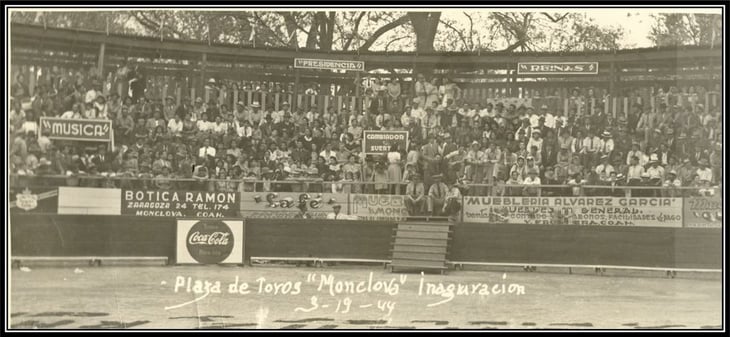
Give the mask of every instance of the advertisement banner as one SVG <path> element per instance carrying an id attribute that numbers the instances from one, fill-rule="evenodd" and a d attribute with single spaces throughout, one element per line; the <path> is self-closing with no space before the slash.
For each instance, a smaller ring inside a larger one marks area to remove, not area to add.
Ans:
<path id="1" fill-rule="evenodd" d="M 722 228 L 723 215 L 722 200 L 720 196 L 715 196 L 713 197 L 694 197 L 684 199 L 684 226 L 690 228 Z"/>
<path id="2" fill-rule="evenodd" d="M 318 219 L 326 219 L 327 215 L 333 212 L 333 206 L 340 205 L 342 214 L 347 212 L 347 194 L 288 192 L 243 192 L 240 209 L 242 217 L 251 218 L 263 218 L 270 219 L 293 218 L 303 218 L 300 208 L 304 205 L 307 218 Z"/>
<path id="3" fill-rule="evenodd" d="M 243 264 L 244 232 L 243 221 L 197 219 L 199 220 L 177 220 L 176 247 L 176 263 L 181 264 Z"/>
<path id="4" fill-rule="evenodd" d="M 624 198 L 602 197 L 465 197 L 463 211 L 463 222 L 538 224 L 557 225 L 612 226 L 647 227 L 682 227 L 682 198 Z"/>
<path id="5" fill-rule="evenodd" d="M 518 65 L 518 75 L 582 75 L 586 74 L 593 75 L 598 74 L 598 62 L 520 62 Z"/>
<path id="6" fill-rule="evenodd" d="M 408 145 L 409 131 L 389 131 L 369 130 L 365 130 L 363 136 L 363 152 L 367 154 L 386 154 L 389 152 L 392 145 L 398 144 L 401 151 L 408 151 Z"/>
<path id="7" fill-rule="evenodd" d="M 181 217 L 214 218 L 238 217 L 240 205 L 240 192 L 214 192 L 192 191 L 152 191 L 123 189 L 121 200 L 121 214 L 126 215 L 161 217 Z"/>
<path id="8" fill-rule="evenodd" d="M 365 71 L 364 61 L 340 60 L 319 59 L 299 58 L 294 58 L 294 68 L 315 69 L 333 70 L 356 71 Z"/>
<path id="9" fill-rule="evenodd" d="M 40 133 L 47 133 L 50 139 L 61 140 L 109 142 L 112 140 L 112 120 L 106 120 L 70 119 L 58 118 L 40 117 Z"/>
<path id="10" fill-rule="evenodd" d="M 396 195 L 355 194 L 350 194 L 350 215 L 360 220 L 398 221 L 405 221 L 408 216 L 408 212 L 404 202 L 404 196 Z"/>

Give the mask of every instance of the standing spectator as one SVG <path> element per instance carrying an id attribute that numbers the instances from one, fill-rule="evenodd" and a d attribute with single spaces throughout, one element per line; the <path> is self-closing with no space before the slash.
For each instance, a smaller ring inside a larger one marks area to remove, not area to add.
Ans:
<path id="1" fill-rule="evenodd" d="M 374 186 L 375 194 L 388 194 L 388 185 L 389 179 L 387 171 L 386 173 L 385 165 L 381 162 L 377 162 L 372 176 L 371 181 L 375 182 Z"/>
<path id="2" fill-rule="evenodd" d="M 426 99 L 425 106 L 428 107 L 432 107 L 434 102 L 438 105 L 441 103 L 439 98 L 438 85 L 438 79 L 435 77 L 433 77 L 430 82 L 425 82 L 424 86 L 426 95 Z"/>

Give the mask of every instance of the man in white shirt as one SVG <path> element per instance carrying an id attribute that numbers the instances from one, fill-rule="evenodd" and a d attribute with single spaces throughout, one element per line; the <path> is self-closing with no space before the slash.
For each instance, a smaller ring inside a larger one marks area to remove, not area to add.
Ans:
<path id="1" fill-rule="evenodd" d="M 605 130 L 602 134 L 603 138 L 600 143 L 600 152 L 601 154 L 610 156 L 614 150 L 615 146 L 612 137 L 611 133 Z"/>
<path id="2" fill-rule="evenodd" d="M 540 188 L 535 186 L 541 184 L 541 180 L 538 176 L 538 171 L 535 169 L 528 169 L 528 177 L 524 179 L 522 184 L 526 186 L 523 191 L 523 196 L 540 196 L 541 194 Z"/>
<path id="3" fill-rule="evenodd" d="M 38 134 L 38 125 L 35 119 L 35 114 L 30 112 L 27 113 L 27 118 L 23 123 L 21 127 L 22 132 L 25 134 L 32 132 L 35 134 Z"/>
<path id="4" fill-rule="evenodd" d="M 637 142 L 633 142 L 632 145 L 632 150 L 628 152 L 626 160 L 626 164 L 628 165 L 632 165 L 631 161 L 633 157 L 637 157 L 639 165 L 643 166 L 647 163 L 643 161 L 644 157 L 644 153 L 640 150 L 640 144 Z"/>
<path id="5" fill-rule="evenodd" d="M 327 143 L 324 150 L 319 153 L 319 156 L 325 158 L 326 161 L 329 162 L 330 158 L 334 156 L 335 157 L 337 156 L 337 152 L 332 149 L 332 143 Z"/>
<path id="6" fill-rule="evenodd" d="M 464 117 L 471 119 L 473 119 L 476 114 L 476 111 L 470 107 L 468 103 L 464 103 L 462 108 L 460 109 L 459 109 L 458 113 Z"/>
<path id="7" fill-rule="evenodd" d="M 667 173 L 667 179 L 664 181 L 663 186 L 666 189 L 663 189 L 663 197 L 680 197 L 680 191 L 676 189 L 682 186 L 680 179 L 677 178 L 677 172 L 674 170 L 672 170 Z"/>
<path id="8" fill-rule="evenodd" d="M 544 126 L 551 129 L 555 129 L 556 127 L 556 118 L 552 114 L 547 111 L 547 105 L 542 105 L 541 108 L 541 112 L 544 117 Z"/>
<path id="9" fill-rule="evenodd" d="M 588 167 L 592 166 L 595 161 L 596 155 L 599 152 L 601 143 L 601 139 L 595 135 L 595 132 L 591 130 L 587 136 L 583 140 L 583 161 L 584 159 L 583 165 Z"/>
<path id="10" fill-rule="evenodd" d="M 183 122 L 179 120 L 174 116 L 170 118 L 170 119 L 167 126 L 170 133 L 174 135 L 179 135 L 182 131 L 183 126 Z"/>
<path id="11" fill-rule="evenodd" d="M 354 220 L 354 218 L 346 214 L 342 214 L 340 213 L 342 205 L 337 204 L 333 206 L 333 212 L 328 214 L 326 218 L 328 219 L 337 220 Z"/>
<path id="12" fill-rule="evenodd" d="M 253 129 L 248 121 L 243 118 L 240 119 L 235 121 L 235 126 L 237 135 L 242 138 L 248 138 L 252 137 Z"/>
<path id="13" fill-rule="evenodd" d="M 657 180 L 660 182 L 664 179 L 664 169 L 659 164 L 659 162 L 653 155 L 649 163 L 649 167 L 646 171 L 649 175 L 650 181 L 656 184 Z"/>
<path id="14" fill-rule="evenodd" d="M 426 113 L 424 109 L 420 108 L 419 103 L 419 99 L 414 97 L 413 104 L 411 107 L 410 116 L 414 119 L 423 121 L 423 119 Z"/>
<path id="15" fill-rule="evenodd" d="M 528 108 L 528 112 L 527 114 L 529 117 L 530 124 L 533 129 L 536 129 L 540 127 L 540 118 L 543 117 L 539 114 L 541 113 L 536 113 L 533 108 Z"/>
<path id="16" fill-rule="evenodd" d="M 214 127 L 214 123 L 208 121 L 208 117 L 206 113 L 204 113 L 201 118 L 197 120 L 196 125 L 198 130 L 202 132 L 211 131 L 212 131 L 213 127 Z"/>
<path id="17" fill-rule="evenodd" d="M 640 164 L 638 156 L 634 156 L 629 159 L 630 161 L 630 166 L 628 167 L 626 179 L 627 179 L 627 185 L 636 186 L 640 185 L 642 177 L 645 171 L 644 166 Z"/>
<path id="18" fill-rule="evenodd" d="M 699 177 L 700 181 L 706 181 L 711 182 L 713 178 L 713 173 L 711 168 L 710 168 L 707 160 L 703 158 L 704 159 L 700 159 L 698 163 L 699 167 L 696 172 L 696 173 Z"/>
<path id="19" fill-rule="evenodd" d="M 607 181 L 611 173 L 615 172 L 615 170 L 613 166 L 609 163 L 609 156 L 607 155 L 602 155 L 601 157 L 602 163 L 597 166 L 595 170 L 595 172 L 599 175 L 599 179 L 603 181 Z"/>
<path id="20" fill-rule="evenodd" d="M 210 141 L 207 137 L 206 139 L 204 139 L 203 147 L 200 148 L 198 157 L 202 158 L 206 158 L 206 156 L 216 157 L 216 150 L 214 147 L 210 146 Z"/>

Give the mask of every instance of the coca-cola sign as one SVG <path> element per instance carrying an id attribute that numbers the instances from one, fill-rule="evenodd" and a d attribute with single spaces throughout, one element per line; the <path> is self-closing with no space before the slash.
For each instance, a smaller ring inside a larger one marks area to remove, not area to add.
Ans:
<path id="1" fill-rule="evenodd" d="M 215 264 L 223 262 L 232 252 L 234 245 L 234 236 L 231 230 L 227 224 L 221 221 L 200 221 L 194 224 L 188 232 L 186 242 L 187 249 L 191 257 L 200 263 L 205 264 Z"/>

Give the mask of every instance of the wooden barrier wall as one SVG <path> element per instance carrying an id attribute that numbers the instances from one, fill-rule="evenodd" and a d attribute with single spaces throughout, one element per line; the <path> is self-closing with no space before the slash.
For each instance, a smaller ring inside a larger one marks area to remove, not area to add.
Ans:
<path id="1" fill-rule="evenodd" d="M 454 231 L 450 247 L 449 261 L 599 265 L 611 265 L 644 267 L 722 269 L 722 229 L 682 228 L 645 228 L 530 225 L 479 224 L 458 223 L 453 227 Z M 175 219 L 119 216 L 82 216 L 15 213 L 11 217 L 12 256 L 167 256 L 173 259 L 175 255 Z M 363 221 L 250 219 L 246 221 L 245 257 L 311 257 L 389 259 L 391 242 L 395 223 Z"/>

